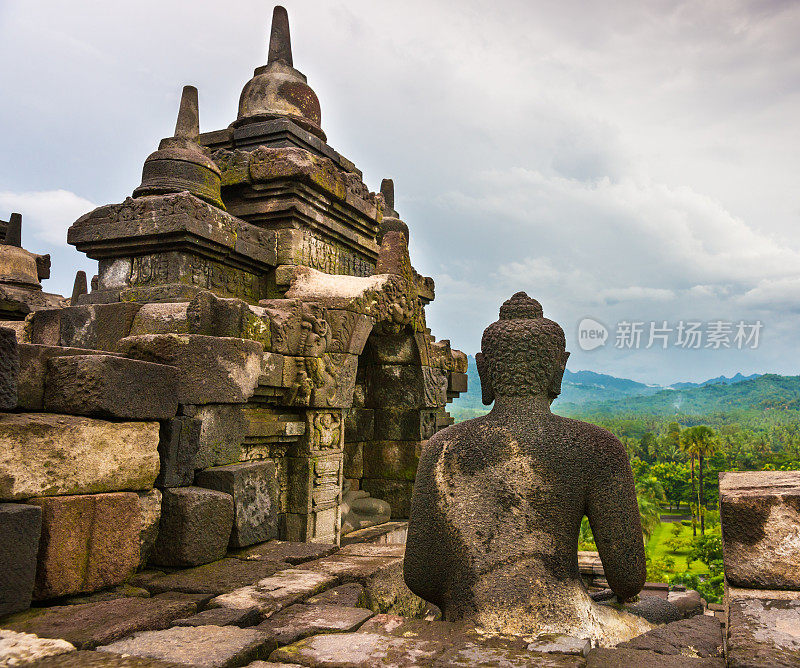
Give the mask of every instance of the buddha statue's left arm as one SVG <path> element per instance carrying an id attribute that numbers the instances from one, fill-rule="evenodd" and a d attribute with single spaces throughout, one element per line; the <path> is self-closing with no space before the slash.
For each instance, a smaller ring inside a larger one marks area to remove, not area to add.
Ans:
<path id="1" fill-rule="evenodd" d="M 592 466 L 589 473 L 586 511 L 604 569 L 609 586 L 620 599 L 628 599 L 639 593 L 646 579 L 646 563 L 640 517 L 631 467 L 624 446 L 611 434 L 596 427 L 597 432 L 592 439 Z"/>

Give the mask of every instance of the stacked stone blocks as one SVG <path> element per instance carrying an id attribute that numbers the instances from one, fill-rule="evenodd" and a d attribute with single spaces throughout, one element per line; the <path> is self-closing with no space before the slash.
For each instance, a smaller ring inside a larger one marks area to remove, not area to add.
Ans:
<path id="1" fill-rule="evenodd" d="M 725 603 L 727 622 L 727 657 L 729 666 L 782 665 L 796 665 L 800 663 L 800 471 L 757 472 L 732 472 L 720 474 L 720 512 L 722 528 L 724 569 L 726 578 Z"/>
<path id="2" fill-rule="evenodd" d="M 25 608 L 31 599 L 77 594 L 117 585 L 148 564 L 170 568 L 197 567 L 222 559 L 226 553 L 272 539 L 340 543 L 343 479 L 391 504 L 394 517 L 406 516 L 418 455 L 428 436 L 449 422 L 444 406 L 465 387 L 466 357 L 430 336 L 423 309 L 434 297 L 434 282 L 413 270 L 408 253 L 408 226 L 396 216 L 391 188 L 371 193 L 357 168 L 327 144 L 318 121 L 284 113 L 259 115 L 258 86 L 249 88 L 238 120 L 227 130 L 199 135 L 197 89 L 185 88 L 176 129 L 145 162 L 141 185 L 122 203 L 102 206 L 76 220 L 67 241 L 98 262 L 98 275 L 89 281 L 79 272 L 70 300 L 43 293 L 39 281 L 49 275 L 49 258 L 22 250 L 18 216 L 4 226 L 0 253 L 0 326 L 0 392 L 0 412 L 0 431 L 0 502 L 10 503 L 6 533 L 30 532 L 13 571 L 23 574 L 7 587 L 8 610 Z M 286 76 L 279 62 L 266 75 Z"/>

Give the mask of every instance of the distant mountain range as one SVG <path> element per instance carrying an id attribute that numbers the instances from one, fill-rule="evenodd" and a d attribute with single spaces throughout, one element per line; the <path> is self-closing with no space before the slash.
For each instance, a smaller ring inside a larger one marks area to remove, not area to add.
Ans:
<path id="1" fill-rule="evenodd" d="M 696 387 L 717 384 L 733 384 L 747 380 L 751 380 L 759 377 L 763 374 L 753 374 L 746 376 L 740 373 L 738 373 L 729 378 L 725 376 L 719 376 L 700 383 L 682 382 L 673 384 L 668 387 L 675 389 L 684 389 L 692 387 Z"/>
<path id="2" fill-rule="evenodd" d="M 800 409 L 800 377 L 753 374 L 748 376 L 738 373 L 732 377 L 720 376 L 700 383 L 682 382 L 668 386 L 650 385 L 631 380 L 585 370 L 574 372 L 566 369 L 562 383 L 562 393 L 553 405 L 554 411 L 566 415 L 603 414 L 627 414 L 640 413 L 660 416 L 683 415 L 699 415 L 740 410 Z M 469 390 L 453 402 L 448 411 L 458 420 L 467 419 L 484 413 L 489 409 L 482 404 L 479 379 L 473 356 L 469 356 Z"/>

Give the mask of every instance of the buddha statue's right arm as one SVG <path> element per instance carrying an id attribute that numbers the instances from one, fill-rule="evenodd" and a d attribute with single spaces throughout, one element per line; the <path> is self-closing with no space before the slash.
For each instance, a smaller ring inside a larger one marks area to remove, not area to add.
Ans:
<path id="1" fill-rule="evenodd" d="M 646 579 L 646 563 L 640 517 L 631 467 L 624 446 L 612 434 L 594 427 L 590 457 L 592 461 L 587 482 L 588 495 L 586 511 L 609 586 L 620 599 L 628 599 L 639 593 Z"/>

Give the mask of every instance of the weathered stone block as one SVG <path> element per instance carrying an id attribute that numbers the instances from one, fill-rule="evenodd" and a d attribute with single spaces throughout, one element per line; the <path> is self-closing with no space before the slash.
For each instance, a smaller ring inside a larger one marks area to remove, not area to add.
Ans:
<path id="1" fill-rule="evenodd" d="M 126 490 L 143 490 L 151 488 L 158 472 L 158 422 L 127 422 L 115 423 L 82 417 L 60 415 L 23 413 L 0 415 L 0 500 L 21 500 L 36 496 L 78 494 Z"/>
<path id="2" fill-rule="evenodd" d="M 248 433 L 249 424 L 241 405 L 231 404 L 208 404 L 199 406 L 184 406 L 184 414 L 200 421 L 200 431 L 194 465 L 196 470 L 216 466 L 226 465 L 242 460 L 242 444 Z"/>
<path id="3" fill-rule="evenodd" d="M 591 642 L 585 638 L 579 638 L 562 634 L 545 634 L 538 636 L 536 640 L 528 645 L 528 650 L 540 652 L 546 654 L 562 654 L 578 656 L 586 656 L 591 649 Z"/>
<path id="4" fill-rule="evenodd" d="M 413 481 L 391 479 L 369 478 L 363 478 L 361 487 L 368 492 L 374 497 L 387 501 L 390 505 L 392 513 L 390 518 L 395 519 L 408 518 L 410 510 L 410 504 L 413 488 Z"/>
<path id="5" fill-rule="evenodd" d="M 41 508 L 34 505 L 10 504 L 0 504 L 0 616 L 29 609 L 34 585 L 41 527 Z"/>
<path id="6" fill-rule="evenodd" d="M 727 634 L 726 645 L 727 665 L 733 668 L 754 668 L 764 666 L 800 666 L 800 591 L 761 590 L 726 587 L 727 616 Z"/>
<path id="7" fill-rule="evenodd" d="M 466 392 L 468 388 L 468 377 L 466 373 L 462 373 L 455 371 L 451 371 L 449 374 L 448 392 L 461 393 Z"/>
<path id="8" fill-rule="evenodd" d="M 424 441 L 431 437 L 436 431 L 436 415 L 434 411 L 425 409 L 401 410 L 387 408 L 375 411 L 375 426 L 374 439 L 389 441 Z"/>
<path id="9" fill-rule="evenodd" d="M 152 593 L 163 593 L 173 591 L 196 594 L 220 595 L 272 575 L 279 570 L 288 566 L 285 562 L 257 559 L 247 560 L 231 558 L 225 558 L 220 560 L 192 568 L 179 570 L 175 572 L 152 578 L 142 583 L 143 587 Z"/>
<path id="10" fill-rule="evenodd" d="M 731 585 L 760 589 L 800 589 L 800 471 L 763 471 L 720 473 L 720 507 L 723 541 L 723 556 L 726 579 Z"/>
<path id="11" fill-rule="evenodd" d="M 133 321 L 130 332 L 130 336 L 150 334 L 166 334 L 170 333 L 181 334 L 189 334 L 187 315 L 188 302 L 179 302 L 177 303 L 145 303 L 137 313 Z"/>
<path id="12" fill-rule="evenodd" d="M 665 624 L 623 643 L 618 644 L 616 648 L 653 651 L 663 655 L 675 655 L 709 657 L 723 657 L 723 639 L 720 621 L 712 616 L 698 615 L 689 619 L 684 619 Z"/>
<path id="13" fill-rule="evenodd" d="M 375 549 L 376 554 L 366 556 L 338 553 L 323 559 L 305 564 L 303 568 L 310 570 L 327 573 L 336 577 L 339 582 L 357 582 L 364 586 L 364 605 L 376 613 L 392 613 L 411 618 L 420 617 L 426 605 L 424 601 L 410 591 L 405 583 L 403 575 L 403 557 L 397 556 L 393 546 L 379 546 L 384 548 L 384 552 Z"/>
<path id="14" fill-rule="evenodd" d="M 363 585 L 355 582 L 352 582 L 329 589 L 306 600 L 307 604 L 336 605 L 365 608 L 365 593 Z"/>
<path id="15" fill-rule="evenodd" d="M 179 380 L 178 401 L 183 404 L 244 403 L 251 397 L 258 384 L 261 368 L 263 349 L 259 342 L 241 339 L 196 335 L 163 334 L 132 336 L 119 341 L 116 349 L 127 357 L 177 367 Z"/>
<path id="16" fill-rule="evenodd" d="M 106 601 L 34 609 L 4 619 L 3 626 L 12 630 L 33 633 L 42 637 L 64 639 L 81 649 L 92 649 L 101 644 L 107 644 L 138 631 L 160 629 L 170 626 L 172 620 L 192 614 L 197 610 L 197 603 L 194 597 L 173 592 L 149 598 L 122 598 Z"/>
<path id="17" fill-rule="evenodd" d="M 284 369 L 287 357 L 277 353 L 270 352 L 265 352 L 262 361 L 262 373 L 259 379 L 259 384 L 272 387 L 283 387 Z"/>
<path id="18" fill-rule="evenodd" d="M 249 561 L 256 559 L 274 562 L 282 561 L 294 565 L 324 557 L 337 551 L 339 546 L 328 544 L 282 541 L 271 541 L 259 545 L 253 546 L 233 553 L 232 556 Z"/>
<path id="19" fill-rule="evenodd" d="M 161 506 L 162 494 L 157 488 L 146 492 L 141 492 L 137 494 L 139 502 L 140 518 L 139 552 L 140 556 L 139 567 L 144 568 L 154 548 L 158 534 L 161 514 Z"/>
<path id="20" fill-rule="evenodd" d="M 61 314 L 64 309 L 59 308 L 57 309 L 44 309 L 33 312 L 26 319 L 30 341 L 33 344 L 39 344 L 49 346 L 57 346 L 61 345 Z"/>
<path id="21" fill-rule="evenodd" d="M 353 408 L 346 412 L 345 419 L 345 442 L 352 442 L 365 441 L 372 440 L 375 436 L 375 411 L 372 409 L 360 408 Z"/>
<path id="22" fill-rule="evenodd" d="M 364 444 L 363 458 L 365 478 L 374 478 L 414 481 L 420 456 L 426 442 L 412 441 L 376 441 Z"/>
<path id="23" fill-rule="evenodd" d="M 321 408 L 347 408 L 351 407 L 358 366 L 358 356 L 340 353 L 327 353 L 320 359 L 326 370 L 323 376 L 327 380 L 314 388 L 311 395 L 310 406 Z M 306 371 L 308 374 L 308 362 L 318 365 L 317 358 L 304 358 Z"/>
<path id="24" fill-rule="evenodd" d="M 160 470 L 155 482 L 156 486 L 162 488 L 189 486 L 193 485 L 198 450 L 200 446 L 200 441 L 202 421 L 191 417 L 177 417 L 161 422 L 158 450 L 160 458 Z"/>
<path id="25" fill-rule="evenodd" d="M 31 664 L 47 657 L 52 657 L 75 651 L 75 646 L 65 641 L 56 639 L 40 638 L 36 635 L 8 630 L 0 628 L 0 666 L 14 666 Z"/>
<path id="26" fill-rule="evenodd" d="M 207 668 L 228 668 L 245 665 L 254 660 L 267 657 L 276 644 L 263 633 L 250 629 L 243 629 L 232 626 L 208 626 L 196 627 L 188 626 L 180 626 L 158 631 L 147 631 L 109 645 L 98 647 L 98 651 L 126 655 L 132 655 L 176 663 L 183 665 L 200 666 Z"/>
<path id="27" fill-rule="evenodd" d="M 426 665 L 433 665 L 433 661 L 444 649 L 442 642 L 435 642 L 413 638 L 398 638 L 375 633 L 356 632 L 354 633 L 324 634 L 313 636 L 277 650 L 270 655 L 270 661 L 302 661 L 304 665 L 318 666 L 322 665 L 335 666 L 371 666 L 390 665 L 407 667 Z M 508 662 L 500 663 L 497 657 L 491 657 L 496 661 L 495 665 L 512 666 L 526 665 L 521 663 L 515 664 Z M 472 665 L 477 652 L 473 651 L 470 655 L 470 661 L 459 664 L 465 666 Z"/>
<path id="28" fill-rule="evenodd" d="M 407 334 L 387 334 L 373 337 L 370 342 L 371 362 L 375 364 L 383 364 L 420 365 L 421 361 L 418 346 L 414 336 Z"/>
<path id="29" fill-rule="evenodd" d="M 91 591 L 120 584 L 134 572 L 139 564 L 140 512 L 138 497 L 133 492 L 89 495 L 34 498 L 28 502 L 42 508 L 42 530 L 34 597 L 40 599 Z"/>
<path id="30" fill-rule="evenodd" d="M 29 329 L 27 320 L 20 321 L 12 320 L 4 320 L 0 319 L 0 327 L 10 329 L 15 333 L 16 339 L 18 344 L 26 343 L 30 343 Z"/>
<path id="31" fill-rule="evenodd" d="M 210 608 L 190 617 L 181 619 L 174 620 L 173 626 L 236 626 L 244 628 L 256 625 L 261 621 L 261 616 L 257 608 L 244 609 L 222 608 Z"/>
<path id="32" fill-rule="evenodd" d="M 553 665 L 584 665 L 588 668 L 636 668 L 648 666 L 660 668 L 725 668 L 726 664 L 724 659 L 718 658 L 692 658 L 685 656 L 666 655 L 644 650 L 605 648 L 598 647 L 590 651 L 586 658 L 586 664 L 549 664 Z M 576 656 L 571 658 L 577 661 Z"/>
<path id="33" fill-rule="evenodd" d="M 286 530 L 286 539 L 293 541 L 310 541 L 328 543 L 339 543 L 340 517 L 339 507 L 335 505 L 326 508 L 307 513 L 295 513 L 287 512 L 284 518 Z"/>
<path id="34" fill-rule="evenodd" d="M 425 406 L 425 386 L 422 371 L 420 367 L 409 365 L 390 365 L 378 365 L 371 367 L 372 381 L 372 398 L 376 405 L 383 406 L 391 406 L 396 409 L 406 409 L 419 408 Z"/>
<path id="35" fill-rule="evenodd" d="M 318 633 L 349 632 L 356 629 L 374 614 L 369 610 L 361 608 L 338 605 L 315 604 L 317 605 L 295 604 L 275 614 L 257 626 L 254 630 L 263 632 L 269 637 L 275 640 L 278 646 L 285 645 Z"/>
<path id="36" fill-rule="evenodd" d="M 60 316 L 60 340 L 59 345 L 71 347 L 108 351 L 114 351 L 119 341 L 129 335 L 134 319 L 142 304 L 127 302 L 118 302 L 116 303 L 73 306 L 62 309 Z"/>
<path id="37" fill-rule="evenodd" d="M 184 668 L 178 664 L 168 663 L 155 660 L 131 656 L 125 656 L 103 652 L 98 652 L 91 650 L 81 650 L 46 658 L 37 662 L 36 668 Z"/>
<path id="38" fill-rule="evenodd" d="M 10 329 L 0 327 L 0 410 L 11 410 L 17 406 L 17 390 L 19 367 L 19 359 L 18 346 L 15 332 Z"/>
<path id="39" fill-rule="evenodd" d="M 359 479 L 363 477 L 364 473 L 363 451 L 364 443 L 345 443 L 343 461 L 343 477 L 350 479 Z"/>
<path id="40" fill-rule="evenodd" d="M 157 565 L 177 567 L 196 566 L 218 560 L 225 556 L 233 521 L 233 499 L 229 494 L 197 487 L 182 487 L 163 490 L 161 518 L 159 532 L 151 562 Z"/>
<path id="41" fill-rule="evenodd" d="M 54 357 L 48 361 L 44 400 L 45 409 L 52 412 L 122 419 L 150 420 L 171 418 L 177 411 L 178 378 L 176 369 L 165 365 L 128 359 L 110 355 L 76 355 L 65 357 Z"/>
<path id="42" fill-rule="evenodd" d="M 209 604 L 209 608 L 220 607 L 246 609 L 254 607 L 258 608 L 262 615 L 267 616 L 296 602 L 304 600 L 336 583 L 336 577 L 327 574 L 300 569 L 287 569 L 278 572 L 274 575 L 263 579 L 252 585 L 240 588 L 212 599 Z"/>
<path id="43" fill-rule="evenodd" d="M 234 298 L 220 298 L 207 290 L 198 294 L 189 304 L 186 311 L 189 333 L 219 337 L 231 337 L 258 341 L 265 349 L 270 347 L 270 327 L 268 319 L 259 317 L 259 307 L 252 307 L 242 300 Z"/>
<path id="44" fill-rule="evenodd" d="M 70 348 L 55 345 L 19 344 L 19 351 L 20 363 L 18 381 L 18 408 L 24 410 L 32 410 L 39 411 L 44 410 L 45 383 L 48 369 L 48 362 L 51 358 L 64 356 L 102 354 L 95 351 L 86 349 Z"/>
<path id="45" fill-rule="evenodd" d="M 233 497 L 234 511 L 233 528 L 230 539 L 230 549 L 237 549 L 276 538 L 278 533 L 277 516 L 278 493 L 276 467 L 272 461 L 242 463 L 212 468 L 197 472 L 196 481 L 197 486 L 224 492 Z"/>

